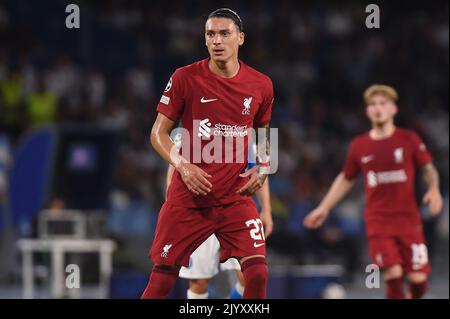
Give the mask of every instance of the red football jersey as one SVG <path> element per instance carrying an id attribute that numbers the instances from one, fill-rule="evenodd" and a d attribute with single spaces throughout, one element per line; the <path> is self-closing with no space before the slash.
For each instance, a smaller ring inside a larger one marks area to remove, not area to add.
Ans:
<path id="1" fill-rule="evenodd" d="M 240 67 L 238 74 L 231 78 L 223 78 L 211 72 L 208 66 L 209 59 L 205 59 L 190 65 L 177 69 L 171 77 L 158 105 L 156 110 L 176 122 L 181 121 L 181 127 L 189 131 L 189 153 L 185 146 L 186 137 L 182 136 L 181 154 L 191 162 L 195 164 L 213 177 L 209 179 L 213 186 L 210 193 L 205 196 L 192 194 L 187 188 L 178 173 L 174 174 L 168 190 L 167 201 L 176 206 L 195 208 L 217 206 L 248 198 L 235 193 L 249 180 L 238 175 L 243 173 L 248 161 L 247 155 L 248 143 L 247 129 L 265 126 L 270 121 L 273 101 L 273 86 L 270 78 L 239 61 Z M 222 161 L 205 160 L 204 153 L 220 156 Z M 218 148 L 213 147 L 212 139 L 216 142 L 222 142 L 222 146 Z M 230 140 L 232 145 L 230 149 Z"/>
<path id="2" fill-rule="evenodd" d="M 415 193 L 415 176 L 417 168 L 423 167 L 432 160 L 431 156 L 420 138 L 415 132 L 400 128 L 396 128 L 392 136 L 379 140 L 373 140 L 368 133 L 355 137 L 350 146 L 343 171 L 345 176 L 349 179 L 355 178 L 360 171 L 364 177 L 365 185 L 365 217 L 368 236 L 380 233 L 396 233 L 416 231 L 421 230 L 421 221 Z"/>

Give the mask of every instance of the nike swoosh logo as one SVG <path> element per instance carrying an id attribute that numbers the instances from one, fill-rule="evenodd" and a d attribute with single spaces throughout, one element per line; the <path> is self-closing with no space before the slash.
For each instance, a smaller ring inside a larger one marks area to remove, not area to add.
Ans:
<path id="1" fill-rule="evenodd" d="M 215 101 L 218 99 L 206 99 L 203 97 L 202 97 L 200 102 L 202 103 L 206 103 Z"/>
<path id="2" fill-rule="evenodd" d="M 374 157 L 373 155 L 372 155 L 368 155 L 370 156 L 365 156 L 361 158 L 361 162 L 364 164 L 366 164 L 375 158 Z"/>
<path id="3" fill-rule="evenodd" d="M 257 248 L 265 244 L 266 243 L 262 243 L 260 244 L 254 243 L 254 247 Z"/>

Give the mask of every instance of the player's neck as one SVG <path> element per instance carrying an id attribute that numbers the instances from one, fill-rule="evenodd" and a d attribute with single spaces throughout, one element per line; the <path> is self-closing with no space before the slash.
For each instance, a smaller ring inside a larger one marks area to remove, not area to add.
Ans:
<path id="1" fill-rule="evenodd" d="M 221 62 L 215 62 L 211 59 L 210 59 L 208 64 L 210 71 L 219 76 L 227 78 L 231 78 L 237 75 L 239 71 L 240 67 L 240 64 L 237 58 L 235 59 L 230 59 L 229 61 Z"/>
<path id="2" fill-rule="evenodd" d="M 394 133 L 396 128 L 394 124 L 391 122 L 381 125 L 374 125 L 373 124 L 372 129 L 369 133 L 370 137 L 375 140 L 380 140 L 385 139 L 391 137 Z"/>

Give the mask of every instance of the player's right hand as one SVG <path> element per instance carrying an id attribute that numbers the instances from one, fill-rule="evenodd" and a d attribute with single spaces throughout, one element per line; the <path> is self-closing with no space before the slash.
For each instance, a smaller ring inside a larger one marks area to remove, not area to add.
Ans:
<path id="1" fill-rule="evenodd" d="M 245 185 L 235 193 L 246 196 L 252 196 L 260 189 L 261 189 L 268 175 L 266 174 L 259 174 L 258 171 L 260 167 L 261 166 L 257 165 L 252 168 L 241 174 L 239 176 L 243 178 L 247 178 L 250 177 Z"/>
<path id="2" fill-rule="evenodd" d="M 212 185 L 207 178 L 211 178 L 212 176 L 208 174 L 197 166 L 193 164 L 189 163 L 185 163 L 181 162 L 176 168 L 188 190 L 196 195 L 207 195 L 211 191 Z"/>
<path id="3" fill-rule="evenodd" d="M 318 207 L 308 214 L 305 218 L 303 222 L 304 226 L 310 229 L 316 229 L 322 225 L 326 219 L 328 215 L 328 212 L 324 209 Z"/>

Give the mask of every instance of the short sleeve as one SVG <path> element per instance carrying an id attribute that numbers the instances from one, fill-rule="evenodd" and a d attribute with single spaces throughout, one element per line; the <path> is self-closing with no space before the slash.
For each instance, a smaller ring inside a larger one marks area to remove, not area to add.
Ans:
<path id="1" fill-rule="evenodd" d="M 261 127 L 269 123 L 271 119 L 272 109 L 274 98 L 274 94 L 272 81 L 270 80 L 269 79 L 265 92 L 264 98 L 261 107 L 259 108 L 257 113 L 254 119 L 254 123 L 253 124 L 255 128 Z"/>
<path id="2" fill-rule="evenodd" d="M 344 176 L 348 179 L 352 179 L 356 178 L 360 171 L 360 168 L 356 151 L 356 144 L 355 140 L 353 140 L 349 147 L 343 169 Z"/>
<path id="3" fill-rule="evenodd" d="M 413 159 L 416 167 L 422 167 L 432 161 L 432 156 L 431 156 L 422 140 L 416 133 L 412 133 L 412 137 Z"/>
<path id="4" fill-rule="evenodd" d="M 183 112 L 185 103 L 184 96 L 184 82 L 179 70 L 176 70 L 170 78 L 165 89 L 157 106 L 157 111 L 163 114 L 175 122 L 179 121 Z"/>

